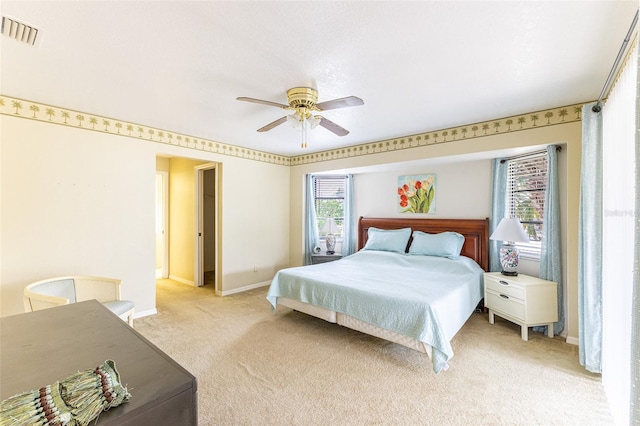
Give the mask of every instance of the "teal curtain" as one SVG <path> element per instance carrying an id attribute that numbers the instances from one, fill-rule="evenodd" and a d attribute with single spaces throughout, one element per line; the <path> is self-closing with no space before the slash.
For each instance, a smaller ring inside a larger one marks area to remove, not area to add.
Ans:
<path id="1" fill-rule="evenodd" d="M 562 277 L 561 229 L 560 202 L 557 157 L 558 146 L 550 145 L 547 149 L 548 177 L 546 194 L 545 199 L 545 213 L 541 252 L 539 278 L 557 282 L 558 321 L 554 325 L 554 334 L 559 335 L 564 329 L 565 324 L 564 293 L 564 287 Z M 547 326 L 536 327 L 537 331 L 546 332 Z"/>
<path id="2" fill-rule="evenodd" d="M 345 189 L 344 208 L 343 241 L 342 248 L 342 255 L 347 256 L 354 253 L 356 250 L 356 242 L 357 238 L 356 233 L 356 226 L 353 202 L 353 175 L 346 175 Z"/>
<path id="3" fill-rule="evenodd" d="M 602 337 L 602 233 L 602 181 L 603 177 L 602 156 L 602 114 L 591 111 L 596 102 L 582 106 L 582 152 L 578 236 L 578 292 L 579 358 L 581 364 L 590 372 L 601 373 Z"/>
<path id="4" fill-rule="evenodd" d="M 632 313 L 631 372 L 631 385 L 630 424 L 636 425 L 640 424 L 640 193 L 640 79 L 640 49 L 637 49 L 638 58 L 637 62 L 638 66 L 636 92 L 636 123 L 635 146 L 635 204 L 634 267 L 632 309 Z"/>
<path id="5" fill-rule="evenodd" d="M 314 247 L 319 245 L 319 238 L 317 228 L 314 193 L 314 179 L 313 175 L 306 175 L 305 194 L 306 198 L 305 215 L 305 242 L 304 265 L 308 265 L 312 264 L 312 256 Z"/>
<path id="6" fill-rule="evenodd" d="M 506 217 L 506 194 L 508 170 L 508 163 L 503 159 L 494 159 L 492 162 L 493 175 L 492 194 L 492 210 L 491 214 L 489 235 L 492 235 L 495 229 L 503 218 Z M 499 257 L 499 251 L 503 241 L 489 240 L 489 271 L 494 272 L 498 272 L 502 270 Z"/>

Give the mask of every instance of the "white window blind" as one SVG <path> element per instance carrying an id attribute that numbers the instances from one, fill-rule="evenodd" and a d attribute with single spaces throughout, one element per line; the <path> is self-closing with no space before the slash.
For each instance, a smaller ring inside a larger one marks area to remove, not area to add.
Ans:
<path id="1" fill-rule="evenodd" d="M 546 151 L 510 159 L 508 163 L 507 202 L 507 210 L 510 217 L 515 217 L 521 222 L 526 233 L 529 237 L 529 243 L 516 243 L 523 257 L 539 258 L 541 249 L 542 229 L 544 222 L 545 205 L 544 205 L 548 179 L 548 169 Z"/>
<path id="2" fill-rule="evenodd" d="M 316 177 L 314 184 L 314 194 L 316 199 L 344 199 L 345 191 L 345 177 Z"/>
<path id="3" fill-rule="evenodd" d="M 322 241 L 326 235 L 325 224 L 328 218 L 333 218 L 338 227 L 338 232 L 333 231 L 332 233 L 340 237 L 343 231 L 344 213 L 344 199 L 346 191 L 346 176 L 315 176 L 313 185 L 315 202 L 318 231 L 319 235 Z"/>

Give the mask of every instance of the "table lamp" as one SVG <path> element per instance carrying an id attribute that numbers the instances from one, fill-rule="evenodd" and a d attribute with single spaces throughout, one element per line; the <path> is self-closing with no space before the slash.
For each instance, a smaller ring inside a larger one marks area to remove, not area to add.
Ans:
<path id="1" fill-rule="evenodd" d="M 519 263 L 519 251 L 514 243 L 519 242 L 529 242 L 529 239 L 518 219 L 514 218 L 503 218 L 490 237 L 491 240 L 501 240 L 504 242 L 500 250 L 500 261 L 502 268 L 502 274 L 509 276 L 518 276 L 517 267 Z"/>

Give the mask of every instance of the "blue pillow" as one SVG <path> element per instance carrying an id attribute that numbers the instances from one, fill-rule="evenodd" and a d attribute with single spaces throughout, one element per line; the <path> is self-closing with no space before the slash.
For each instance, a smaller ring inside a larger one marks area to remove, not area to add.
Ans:
<path id="1" fill-rule="evenodd" d="M 444 232 L 436 234 L 431 234 L 418 231 L 413 231 L 413 239 L 408 254 L 411 255 L 424 255 L 444 257 L 455 259 L 459 257 L 465 239 L 463 235 L 455 232 Z"/>
<path id="2" fill-rule="evenodd" d="M 406 228 L 394 230 L 384 230 L 371 227 L 368 230 L 368 236 L 367 241 L 363 249 L 367 250 L 388 251 L 392 252 L 405 253 L 406 247 L 411 234 L 411 228 Z"/>

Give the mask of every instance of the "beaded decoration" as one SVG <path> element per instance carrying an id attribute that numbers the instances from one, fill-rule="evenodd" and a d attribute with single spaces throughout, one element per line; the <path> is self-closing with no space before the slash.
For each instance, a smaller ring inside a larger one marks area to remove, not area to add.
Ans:
<path id="1" fill-rule="evenodd" d="M 103 364 L 95 368 L 76 373 L 63 380 L 42 388 L 13 396 L 0 403 L 0 426 L 34 425 L 39 426 L 85 426 L 98 417 L 100 413 L 129 400 L 131 396 L 126 387 L 122 386 L 114 361 L 106 360 Z"/>

